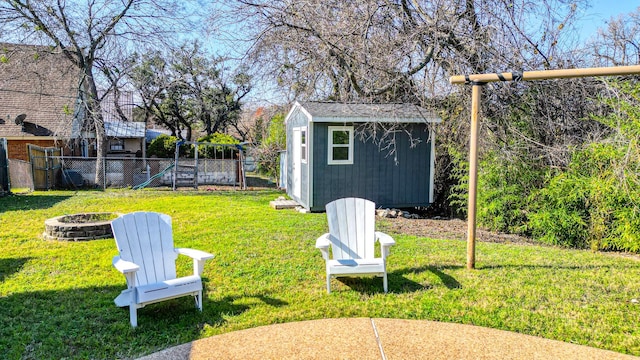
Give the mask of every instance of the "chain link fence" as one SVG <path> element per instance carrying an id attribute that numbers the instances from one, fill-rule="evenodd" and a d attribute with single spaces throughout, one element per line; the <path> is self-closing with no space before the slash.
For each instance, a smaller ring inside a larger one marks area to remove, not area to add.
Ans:
<path id="1" fill-rule="evenodd" d="M 174 159 L 160 158 L 105 158 L 104 165 L 104 178 L 102 184 L 96 183 L 96 158 L 70 157 L 60 157 L 61 169 L 57 177 L 56 188 L 69 188 L 96 187 L 100 188 L 153 187 L 174 186 L 174 182 L 178 186 L 225 185 L 237 186 L 241 185 L 240 171 L 242 164 L 238 159 L 198 159 L 196 167 L 196 159 L 178 159 L 178 167 Z"/>

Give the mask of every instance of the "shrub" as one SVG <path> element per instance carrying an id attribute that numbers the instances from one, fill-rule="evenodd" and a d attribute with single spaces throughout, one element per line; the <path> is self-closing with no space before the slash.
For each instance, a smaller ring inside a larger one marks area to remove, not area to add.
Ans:
<path id="1" fill-rule="evenodd" d="M 637 173 L 640 165 L 640 85 L 627 83 L 617 84 L 613 83 L 617 95 L 601 100 L 615 110 L 609 116 L 594 118 L 612 130 L 612 135 L 604 141 L 592 143 L 575 152 L 567 171 L 553 177 L 546 187 L 533 196 L 535 207 L 529 216 L 529 225 L 535 237 L 552 244 L 608 250 L 640 251 L 640 180 Z"/>
<path id="2" fill-rule="evenodd" d="M 259 146 L 253 149 L 252 155 L 255 157 L 259 172 L 273 178 L 278 178 L 280 166 L 280 152 L 286 148 L 286 130 L 284 122 L 285 117 L 284 114 L 278 114 L 269 120 L 267 135 Z"/>
<path id="3" fill-rule="evenodd" d="M 530 201 L 529 197 L 541 186 L 545 173 L 544 167 L 535 161 L 521 159 L 514 161 L 506 160 L 496 152 L 488 152 L 480 163 L 478 185 L 478 211 L 477 216 L 479 224 L 491 230 L 520 234 L 528 234 L 527 217 Z"/>
<path id="4" fill-rule="evenodd" d="M 621 250 L 637 252 L 640 248 L 640 215 L 638 206 L 640 202 L 640 189 L 637 183 L 631 179 L 621 177 L 616 165 L 626 156 L 626 152 L 612 144 L 593 143 L 575 154 L 568 171 L 553 178 L 549 185 L 537 194 L 536 202 L 538 208 L 530 214 L 530 225 L 535 237 L 552 244 L 576 247 L 590 247 L 595 250 Z"/>
<path id="5" fill-rule="evenodd" d="M 532 208 L 529 214 L 528 225 L 533 237 L 548 244 L 581 248 L 585 247 L 588 233 L 588 222 L 587 200 L 588 184 L 582 179 L 568 176 L 565 172 L 552 179 L 548 186 L 531 195 L 531 202 Z"/>
<path id="6" fill-rule="evenodd" d="M 198 155 L 200 158 L 219 159 L 234 159 L 239 150 L 233 146 L 214 146 L 200 145 L 198 149 Z M 229 144 L 236 145 L 240 143 L 237 139 L 230 135 L 219 133 L 218 132 L 205 136 L 196 140 L 200 143 L 207 143 L 223 145 Z M 193 146 L 190 150 L 190 156 L 193 157 L 194 151 Z"/>
<path id="7" fill-rule="evenodd" d="M 148 157 L 155 156 L 161 158 L 175 158 L 175 153 L 176 143 L 179 139 L 177 137 L 171 136 L 164 134 L 159 135 L 159 136 L 152 140 L 148 147 L 147 152 Z"/>
<path id="8" fill-rule="evenodd" d="M 468 191 L 469 173 L 469 163 L 464 154 L 456 148 L 450 145 L 447 149 L 448 160 L 450 161 L 448 179 L 444 180 L 448 186 L 442 186 L 448 192 L 447 197 L 448 205 L 451 215 L 461 218 L 466 217 L 468 208 L 468 199 L 469 195 Z"/>

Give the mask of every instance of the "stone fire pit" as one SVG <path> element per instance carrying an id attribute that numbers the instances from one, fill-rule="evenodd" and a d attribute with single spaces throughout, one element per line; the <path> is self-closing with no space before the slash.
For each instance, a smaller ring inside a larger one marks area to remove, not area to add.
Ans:
<path id="1" fill-rule="evenodd" d="M 45 220 L 45 230 L 43 237 L 49 240 L 78 241 L 82 241 L 106 238 L 112 237 L 111 221 L 120 215 L 116 213 L 83 213 L 79 214 L 65 215 Z"/>

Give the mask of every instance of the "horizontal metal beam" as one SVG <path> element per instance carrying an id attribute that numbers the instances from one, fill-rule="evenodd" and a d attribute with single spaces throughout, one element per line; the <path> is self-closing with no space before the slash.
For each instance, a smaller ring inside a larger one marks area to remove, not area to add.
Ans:
<path id="1" fill-rule="evenodd" d="M 538 71 L 511 72 L 465 75 L 458 75 L 450 77 L 450 84 L 466 84 L 482 83 L 504 81 L 523 81 L 568 78 L 573 78 L 597 76 L 610 76 L 625 75 L 640 74 L 640 65 L 634 65 L 632 66 L 606 67 L 573 69 L 546 70 Z"/>

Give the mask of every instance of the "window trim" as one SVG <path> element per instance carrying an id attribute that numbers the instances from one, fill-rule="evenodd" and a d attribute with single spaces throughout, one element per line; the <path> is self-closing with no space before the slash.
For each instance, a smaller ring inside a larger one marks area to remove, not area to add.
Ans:
<path id="1" fill-rule="evenodd" d="M 354 126 L 328 126 L 328 165 L 352 165 L 354 156 Z M 333 144 L 333 133 L 337 131 L 344 131 L 348 132 L 349 140 L 348 144 Z M 348 158 L 345 160 L 337 160 L 333 159 L 333 150 L 337 147 L 348 147 Z"/>
<path id="2" fill-rule="evenodd" d="M 308 162 L 308 134 L 307 127 L 300 127 L 300 151 L 301 163 L 307 164 Z"/>

